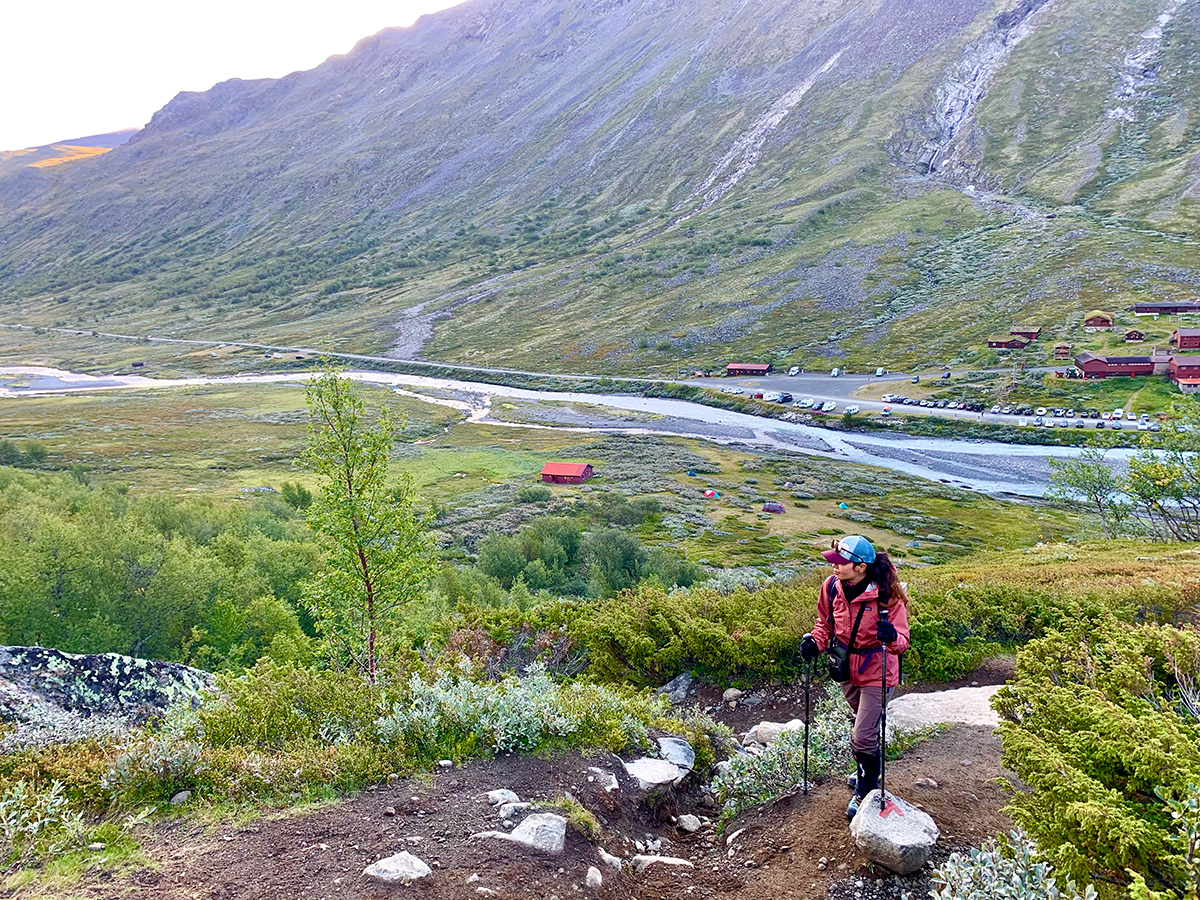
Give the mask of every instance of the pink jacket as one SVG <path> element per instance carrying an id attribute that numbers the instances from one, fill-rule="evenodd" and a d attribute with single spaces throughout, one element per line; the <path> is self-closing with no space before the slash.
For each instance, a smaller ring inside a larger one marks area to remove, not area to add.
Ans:
<path id="1" fill-rule="evenodd" d="M 876 635 L 878 618 L 878 587 L 873 583 L 851 603 L 847 603 L 841 582 L 832 575 L 822 586 L 817 608 L 817 618 L 811 634 L 823 652 L 828 645 L 831 633 L 845 646 L 848 642 L 861 605 L 866 604 L 850 655 L 851 683 L 856 686 L 879 685 L 881 680 L 883 649 Z M 907 650 L 910 644 L 906 604 L 894 601 L 888 608 L 888 619 L 896 627 L 897 639 L 887 646 L 887 686 L 895 686 L 899 680 L 899 655 Z M 836 586 L 831 611 L 828 594 L 831 581 Z"/>

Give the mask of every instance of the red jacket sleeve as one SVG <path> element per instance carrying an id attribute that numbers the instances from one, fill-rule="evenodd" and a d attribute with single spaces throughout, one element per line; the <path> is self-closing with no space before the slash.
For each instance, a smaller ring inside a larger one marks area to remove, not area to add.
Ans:
<path id="1" fill-rule="evenodd" d="M 818 646 L 823 651 L 827 649 L 830 636 L 834 630 L 832 620 L 832 604 L 829 600 L 829 588 L 830 580 L 825 580 L 819 590 L 816 619 L 812 631 L 812 635 Z M 837 576 L 830 576 L 831 580 Z"/>
<path id="2" fill-rule="evenodd" d="M 899 603 L 894 606 L 890 606 L 888 610 L 888 619 L 896 627 L 897 637 L 895 641 L 888 645 L 888 653 L 901 654 L 908 650 L 910 645 L 910 634 L 908 622 L 907 603 Z"/>

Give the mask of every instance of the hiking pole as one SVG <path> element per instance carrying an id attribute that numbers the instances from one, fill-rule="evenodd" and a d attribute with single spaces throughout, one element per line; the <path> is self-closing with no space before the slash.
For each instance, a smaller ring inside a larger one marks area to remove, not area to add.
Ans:
<path id="1" fill-rule="evenodd" d="M 880 733 L 879 744 L 880 748 L 879 793 L 880 791 L 879 801 L 881 812 L 886 806 L 885 780 L 886 750 L 887 668 L 888 659 L 886 643 L 880 642 L 882 651 L 881 702 Z M 888 611 L 886 606 L 880 606 L 880 615 L 883 621 L 887 621 Z"/>
<path id="2" fill-rule="evenodd" d="M 805 681 L 805 730 L 804 734 L 803 787 L 803 792 L 806 797 L 809 789 L 809 743 L 811 712 L 811 691 L 813 660 L 807 660 L 806 664 Z"/>

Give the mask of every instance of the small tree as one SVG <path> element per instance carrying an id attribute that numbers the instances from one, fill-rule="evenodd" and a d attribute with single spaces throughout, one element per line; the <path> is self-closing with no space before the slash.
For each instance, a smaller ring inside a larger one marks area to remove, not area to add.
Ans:
<path id="1" fill-rule="evenodd" d="M 1065 499 L 1083 501 L 1095 508 L 1099 516 L 1105 539 L 1110 537 L 1109 519 L 1119 521 L 1127 511 L 1126 506 L 1121 499 L 1121 485 L 1114 471 L 1104 460 L 1108 450 L 1101 448 L 1090 448 L 1082 451 L 1077 457 L 1065 459 L 1050 458 L 1050 494 Z"/>
<path id="2" fill-rule="evenodd" d="M 306 395 L 311 421 L 301 462 L 322 478 L 317 495 L 307 512 L 307 522 L 320 536 L 326 552 L 326 570 L 304 585 L 304 599 L 319 630 L 341 662 L 357 666 L 371 683 L 375 683 L 380 658 L 379 639 L 399 624 L 406 606 L 420 597 L 433 569 L 425 518 L 415 513 L 412 477 L 406 473 L 389 482 L 387 468 L 396 428 L 385 412 L 373 425 L 365 422 L 365 409 L 351 382 L 336 371 L 327 371 L 310 381 Z"/>
<path id="3" fill-rule="evenodd" d="M 1179 541 L 1200 541 L 1200 443 L 1194 420 L 1183 432 L 1163 431 L 1154 446 L 1146 446 L 1129 461 L 1127 491 L 1137 504 L 1140 512 L 1157 527 Z"/>

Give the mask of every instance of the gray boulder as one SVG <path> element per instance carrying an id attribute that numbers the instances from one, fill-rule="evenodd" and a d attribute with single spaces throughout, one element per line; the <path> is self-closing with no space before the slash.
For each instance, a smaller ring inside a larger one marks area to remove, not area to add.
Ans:
<path id="1" fill-rule="evenodd" d="M 672 763 L 681 769 L 690 770 L 694 768 L 695 758 L 695 751 L 688 741 L 681 738 L 668 736 L 657 738 L 662 758 Z"/>
<path id="2" fill-rule="evenodd" d="M 16 730 L 5 736 L 4 749 L 120 733 L 125 728 L 140 725 L 163 714 L 168 709 L 183 702 L 198 707 L 204 693 L 215 688 L 212 674 L 179 664 L 146 660 L 115 654 L 72 654 L 48 648 L 0 646 L 0 721 L 17 724 Z"/>
<path id="3" fill-rule="evenodd" d="M 489 838 L 508 841 L 538 852 L 558 855 L 564 851 L 567 820 L 562 816 L 551 813 L 539 813 L 528 816 L 510 833 L 491 831 L 474 834 L 473 838 Z"/>
<path id="4" fill-rule="evenodd" d="M 657 693 L 664 694 L 672 705 L 682 705 L 686 700 L 693 683 L 693 677 L 687 673 L 683 673 L 671 681 L 659 687 Z"/>
<path id="5" fill-rule="evenodd" d="M 939 836 L 939 830 L 930 816 L 901 798 L 888 794 L 886 805 L 881 809 L 879 802 L 880 790 L 874 790 L 866 796 L 850 825 L 850 831 L 858 850 L 869 859 L 901 875 L 911 874 L 921 868 L 929 859 Z"/>
<path id="6" fill-rule="evenodd" d="M 631 858 L 630 863 L 633 870 L 639 874 L 650 866 L 655 864 L 676 867 L 694 868 L 694 864 L 686 859 L 658 855 L 640 854 Z"/>
<path id="7" fill-rule="evenodd" d="M 393 856 L 380 860 L 368 866 L 363 873 L 365 877 L 385 885 L 407 884 L 430 875 L 433 870 L 422 860 L 404 850 Z"/>

